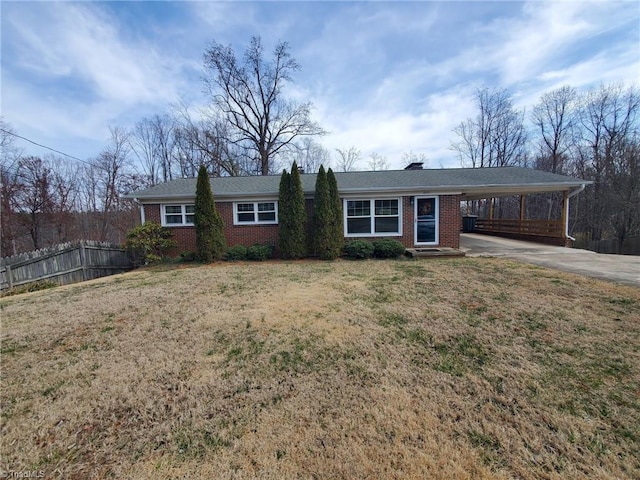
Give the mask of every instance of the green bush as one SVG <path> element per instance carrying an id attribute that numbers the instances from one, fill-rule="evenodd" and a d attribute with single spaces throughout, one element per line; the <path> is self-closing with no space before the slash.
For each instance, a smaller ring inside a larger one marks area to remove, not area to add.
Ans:
<path id="1" fill-rule="evenodd" d="M 224 255 L 224 259 L 228 261 L 237 261 L 246 260 L 248 256 L 248 250 L 246 246 L 242 245 L 236 245 L 231 247 L 226 251 Z"/>
<path id="2" fill-rule="evenodd" d="M 128 232 L 124 246 L 129 252 L 130 257 L 134 266 L 160 262 L 165 258 L 169 250 L 176 247 L 177 243 L 172 238 L 172 234 L 171 230 L 151 221 L 149 221 L 141 225 L 136 226 Z"/>
<path id="3" fill-rule="evenodd" d="M 373 255 L 374 251 L 374 247 L 372 243 L 368 241 L 362 240 L 352 240 L 345 244 L 344 251 L 347 257 L 353 259 L 364 259 L 369 258 Z"/>
<path id="4" fill-rule="evenodd" d="M 402 243 L 397 240 L 393 239 L 380 239 L 373 242 L 374 251 L 373 256 L 377 258 L 396 258 L 405 253 L 405 247 Z"/>
<path id="5" fill-rule="evenodd" d="M 196 257 L 196 256 L 195 252 L 187 251 L 182 251 L 180 254 L 180 261 L 185 262 L 191 262 L 195 261 Z"/>
<path id="6" fill-rule="evenodd" d="M 240 261 L 244 260 L 257 261 L 263 261 L 272 257 L 276 247 L 265 245 L 257 244 L 250 247 L 242 246 L 244 245 L 237 245 L 229 248 L 225 253 L 223 258 L 228 261 Z"/>
<path id="7" fill-rule="evenodd" d="M 253 245 L 247 249 L 247 259 L 254 261 L 263 261 L 268 259 L 272 257 L 273 253 L 273 247 L 266 245 Z"/>

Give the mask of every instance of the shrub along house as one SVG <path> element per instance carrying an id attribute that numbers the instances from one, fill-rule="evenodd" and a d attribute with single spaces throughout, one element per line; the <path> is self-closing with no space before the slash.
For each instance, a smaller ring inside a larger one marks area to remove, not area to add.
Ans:
<path id="1" fill-rule="evenodd" d="M 460 204 L 465 201 L 521 195 L 520 218 L 510 225 L 491 218 L 478 222 L 479 229 L 496 233 L 531 234 L 556 244 L 565 244 L 568 239 L 567 223 L 569 199 L 584 188 L 587 181 L 521 167 L 501 167 L 474 169 L 422 169 L 420 164 L 413 164 L 403 170 L 384 171 L 343 172 L 335 174 L 343 207 L 343 228 L 345 241 L 356 239 L 392 238 L 401 241 L 407 248 L 436 247 L 458 248 L 461 223 Z M 210 178 L 217 208 L 224 222 L 227 245 L 277 244 L 279 175 Z M 141 222 L 154 221 L 172 229 L 180 251 L 195 251 L 195 233 L 193 222 L 196 178 L 174 180 L 128 195 L 139 203 L 141 208 Z M 563 218 L 545 223 L 546 228 L 535 227 L 523 217 L 525 195 L 546 192 L 563 192 Z M 302 174 L 301 179 L 307 205 L 308 219 L 312 218 L 316 174 Z"/>

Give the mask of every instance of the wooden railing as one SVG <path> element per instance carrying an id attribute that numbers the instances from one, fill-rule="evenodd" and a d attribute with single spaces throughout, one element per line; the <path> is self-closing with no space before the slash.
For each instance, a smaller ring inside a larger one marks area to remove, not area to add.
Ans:
<path id="1" fill-rule="evenodd" d="M 539 236 L 559 238 L 564 238 L 564 226 L 562 221 L 558 220 L 530 220 L 508 219 L 476 219 L 475 231 L 479 232 L 509 234 L 532 236 Z"/>

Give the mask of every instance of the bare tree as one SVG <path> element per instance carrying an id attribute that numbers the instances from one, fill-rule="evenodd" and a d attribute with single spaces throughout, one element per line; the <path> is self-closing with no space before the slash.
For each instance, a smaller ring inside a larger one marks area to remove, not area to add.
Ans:
<path id="1" fill-rule="evenodd" d="M 15 133 L 11 125 L 0 116 L 0 235 L 1 239 L 0 246 L 0 256 L 17 253 L 16 238 L 18 226 L 16 225 L 15 204 L 14 198 L 20 186 L 19 181 L 19 173 L 17 165 L 20 154 L 14 143 Z"/>
<path id="2" fill-rule="evenodd" d="M 79 168 L 76 164 L 62 157 L 47 157 L 46 162 L 52 173 L 50 186 L 51 210 L 46 219 L 46 223 L 48 231 L 48 244 L 56 244 L 66 242 L 79 237 L 75 216 L 78 206 L 79 186 Z"/>
<path id="3" fill-rule="evenodd" d="M 536 159 L 536 168 L 543 170 L 561 174 L 566 173 L 570 150 L 575 144 L 574 132 L 576 119 L 577 95 L 576 90 L 569 86 L 564 86 L 558 89 L 545 93 L 534 107 L 531 116 L 532 121 L 539 137 L 539 152 Z"/>
<path id="4" fill-rule="evenodd" d="M 244 142 L 234 143 L 228 139 L 233 136 L 230 125 L 219 112 L 210 112 L 199 120 L 194 120 L 187 104 L 180 104 L 176 110 L 179 120 L 175 133 L 175 143 L 181 177 L 196 177 L 200 165 L 205 165 L 210 176 L 232 176 L 257 174 L 251 153 Z"/>
<path id="5" fill-rule="evenodd" d="M 130 202 L 122 200 L 122 195 L 138 187 L 144 182 L 132 171 L 130 161 L 130 133 L 120 127 L 110 128 L 111 137 L 108 145 L 92 163 L 85 173 L 86 179 L 85 199 L 88 200 L 88 206 L 97 221 L 93 236 L 99 241 L 122 241 L 125 231 L 131 227 L 128 213 L 131 208 Z"/>
<path id="6" fill-rule="evenodd" d="M 470 166 L 476 168 L 515 165 L 523 162 L 526 154 L 526 131 L 524 125 L 524 112 L 514 109 L 511 99 L 507 91 L 502 89 L 490 90 L 485 88 L 477 91 L 476 100 L 479 112 L 475 119 L 470 118 L 459 124 L 454 131 L 461 139 L 451 143 L 451 149 L 457 151 L 463 166 Z"/>
<path id="7" fill-rule="evenodd" d="M 338 171 L 346 172 L 355 170 L 357 168 L 356 165 L 361 159 L 361 151 L 354 146 L 352 146 L 347 149 L 336 149 L 338 156 L 336 163 Z"/>
<path id="8" fill-rule="evenodd" d="M 611 207 L 609 218 L 609 223 L 617 243 L 618 253 L 622 253 L 625 240 L 632 235 L 640 233 L 640 139 L 636 136 L 622 146 L 620 153 L 608 167 L 608 175 L 609 185 L 606 201 Z"/>
<path id="9" fill-rule="evenodd" d="M 0 159 L 3 167 L 8 168 L 9 164 L 6 162 L 12 162 L 19 157 L 19 151 L 15 145 L 15 131 L 9 122 L 5 121 L 1 115 L 0 117 Z"/>
<path id="10" fill-rule="evenodd" d="M 228 140 L 234 143 L 245 143 L 254 154 L 254 159 L 258 164 L 261 175 L 266 175 L 271 172 L 274 158 L 286 148 L 298 137 L 325 133 L 311 118 L 311 102 L 301 103 L 286 99 L 283 92 L 284 85 L 292 81 L 292 73 L 299 69 L 298 63 L 291 56 L 288 43 L 284 42 L 276 44 L 271 61 L 265 60 L 264 50 L 260 37 L 253 37 L 241 61 L 237 59 L 234 51 L 229 47 L 222 46 L 214 41 L 204 56 L 206 91 L 211 94 L 215 105 L 232 127 Z"/>
<path id="11" fill-rule="evenodd" d="M 384 170 L 388 170 L 389 166 L 387 159 L 383 156 L 376 152 L 373 152 L 370 156 L 368 163 L 370 170 L 375 171 Z"/>
<path id="12" fill-rule="evenodd" d="M 585 210 L 590 213 L 585 219 L 591 240 L 599 241 L 610 225 L 611 217 L 621 208 L 610 194 L 613 187 L 611 183 L 612 173 L 618 175 L 619 170 L 624 172 L 626 166 L 634 166 L 628 162 L 623 159 L 632 152 L 630 145 L 637 141 L 639 128 L 638 122 L 640 113 L 640 93 L 636 87 L 624 88 L 622 84 L 603 85 L 586 93 L 581 102 L 579 114 L 581 134 L 579 156 L 576 161 L 576 168 L 580 177 L 595 181 L 593 187 L 581 199 L 585 204 Z"/>
<path id="13" fill-rule="evenodd" d="M 568 85 L 546 93 L 541 96 L 539 102 L 533 107 L 531 118 L 534 128 L 537 151 L 535 153 L 533 166 L 537 169 L 559 174 L 565 174 L 569 173 L 572 150 L 576 145 L 575 133 L 576 129 L 577 105 L 578 96 L 576 90 Z M 561 214 L 562 196 L 559 192 L 541 195 L 535 195 L 528 201 L 529 215 L 533 218 L 559 218 Z"/>
<path id="14" fill-rule="evenodd" d="M 290 158 L 285 158 L 283 163 L 290 166 L 295 160 L 300 168 L 307 173 L 316 173 L 321 165 L 328 169 L 331 165 L 330 152 L 320 144 L 309 137 L 303 137 L 299 142 L 294 143 L 295 149 L 291 151 Z"/>
<path id="15" fill-rule="evenodd" d="M 32 242 L 33 249 L 38 249 L 42 247 L 43 226 L 47 214 L 52 212 L 53 200 L 51 191 L 53 171 L 41 158 L 30 156 L 20 159 L 18 166 L 18 184 L 11 201 L 13 202 L 12 209 L 18 215 L 19 221 L 28 232 Z"/>
<path id="16" fill-rule="evenodd" d="M 138 159 L 148 180 L 148 185 L 153 186 L 161 181 L 166 182 L 173 179 L 173 161 L 175 146 L 175 120 L 167 114 L 157 114 L 150 117 L 144 118 L 137 123 L 130 134 L 130 145 L 134 154 Z"/>

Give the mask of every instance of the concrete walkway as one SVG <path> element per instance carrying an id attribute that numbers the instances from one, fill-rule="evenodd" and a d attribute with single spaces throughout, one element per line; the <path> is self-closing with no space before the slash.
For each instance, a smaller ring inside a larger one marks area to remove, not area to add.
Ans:
<path id="1" fill-rule="evenodd" d="M 533 264 L 632 286 L 640 287 L 640 256 L 600 254 L 586 250 L 552 246 L 486 235 L 465 233 L 460 236 L 460 249 L 471 257 L 483 256 L 504 257 L 527 263 Z"/>

